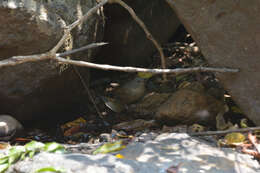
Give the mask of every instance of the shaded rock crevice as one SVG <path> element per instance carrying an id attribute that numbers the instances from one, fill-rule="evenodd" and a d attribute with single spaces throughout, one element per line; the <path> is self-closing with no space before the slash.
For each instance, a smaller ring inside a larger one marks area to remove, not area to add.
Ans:
<path id="1" fill-rule="evenodd" d="M 21 121 L 24 121 L 41 117 L 51 117 L 56 114 L 66 112 L 68 107 L 78 106 L 74 100 L 81 100 L 84 92 L 81 82 L 70 66 L 66 66 L 60 65 L 55 62 L 47 60 L 43 61 L 21 64 L 16 66 L 0 68 L 0 98 L 1 102 L 0 109 L 0 113 L 8 113 Z M 85 1 L 78 0 L 72 1 L 65 0 L 51 1 L 35 1 L 31 0 L 27 1 L 18 0 L 14 1 L 0 1 L 0 8 L 0 37 L 1 41 L 0 46 L 0 59 L 3 59 L 18 55 L 28 55 L 32 54 L 43 53 L 49 50 L 57 44 L 63 33 L 64 26 L 72 23 L 94 6 L 97 3 L 91 0 Z M 62 50 L 67 50 L 83 46 L 93 42 L 98 42 L 103 39 L 102 17 L 95 13 L 89 20 L 85 22 L 73 31 L 70 38 L 66 42 Z M 91 61 L 97 50 L 78 53 L 72 58 L 74 58 L 86 61 Z M 87 68 L 80 68 L 80 72 L 87 82 L 89 78 L 89 72 Z"/>

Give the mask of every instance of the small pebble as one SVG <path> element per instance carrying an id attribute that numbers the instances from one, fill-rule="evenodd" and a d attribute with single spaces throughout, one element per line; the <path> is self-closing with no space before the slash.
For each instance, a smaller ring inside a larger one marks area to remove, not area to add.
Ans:
<path id="1" fill-rule="evenodd" d="M 112 138 L 110 134 L 106 133 L 101 133 L 103 134 L 100 134 L 99 138 L 99 142 L 112 142 Z"/>
<path id="2" fill-rule="evenodd" d="M 148 132 L 150 133 L 144 133 L 140 135 L 140 136 L 135 139 L 136 142 L 144 142 L 154 140 L 158 135 L 159 134 L 152 132 Z"/>
<path id="3" fill-rule="evenodd" d="M 22 131 L 23 127 L 22 124 L 12 117 L 13 116 L 7 115 L 0 115 L 0 140 L 7 141 L 5 140 L 9 140 L 13 137 L 19 132 Z"/>

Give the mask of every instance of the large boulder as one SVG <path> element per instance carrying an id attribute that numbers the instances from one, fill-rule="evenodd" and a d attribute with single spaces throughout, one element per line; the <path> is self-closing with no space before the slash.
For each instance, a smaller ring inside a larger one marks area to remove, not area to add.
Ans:
<path id="1" fill-rule="evenodd" d="M 125 159 L 120 159 L 115 156 L 115 153 L 93 155 L 76 153 L 61 154 L 55 153 L 46 153 L 42 152 L 36 155 L 32 158 L 27 158 L 12 165 L 10 167 L 6 172 L 8 173 L 19 172 L 38 172 L 36 171 L 42 168 L 51 167 L 57 169 L 61 169 L 69 173 L 87 173 L 85 172 L 97 173 L 164 173 L 168 172 L 191 173 L 205 172 L 210 173 L 221 173 L 225 172 L 230 173 L 237 173 L 242 171 L 244 173 L 257 173 L 260 169 L 259 164 L 257 160 L 253 160 L 252 156 L 239 153 L 229 148 L 220 148 L 213 145 L 210 140 L 192 137 L 184 133 L 162 133 L 153 140 L 142 142 L 133 142 L 127 145 L 125 149 L 119 151 L 119 154 L 123 155 Z M 78 149 L 81 151 L 85 151 L 94 146 L 91 145 L 83 143 L 75 146 L 67 146 L 70 148 Z M 168 168 L 173 167 L 179 165 L 179 169 L 170 171 L 167 171 Z M 147 134 L 150 136 L 156 136 L 152 134 Z"/>
<path id="2" fill-rule="evenodd" d="M 83 88 L 78 77 L 74 72 L 70 66 L 60 65 L 49 60 L 40 62 L 28 63 L 10 67 L 5 67 L 0 69 L 0 113 L 7 113 L 12 115 L 19 120 L 37 119 L 41 116 L 48 117 L 61 112 L 65 112 L 75 105 L 82 94 Z M 83 1 L 79 0 L 57 0 L 53 1 L 15 0 L 13 1 L 0 1 L 0 60 L 2 60 L 17 55 L 27 55 L 45 52 L 51 49 L 58 41 L 62 37 L 64 24 L 70 24 L 76 20 L 91 8 L 96 5 L 96 1 L 88 0 Z M 99 41 L 103 38 L 102 23 L 101 17 L 96 13 L 90 19 L 73 30 L 63 49 L 67 50 L 72 48 L 76 48 L 90 43 Z M 93 51 L 86 53 L 82 53 L 76 54 L 80 59 L 86 61 L 90 61 L 93 56 Z M 80 69 L 86 81 L 88 79 L 88 72 L 85 67 L 84 69 Z"/>
<path id="3" fill-rule="evenodd" d="M 136 66 L 140 66 L 146 64 L 150 57 L 156 50 L 154 46 L 150 40 L 148 40 L 144 32 L 136 22 L 132 18 L 126 10 L 122 7 L 116 4 L 105 6 L 104 11 L 106 18 L 106 23 L 104 40 L 110 44 L 104 47 L 100 52 L 100 53 L 97 57 L 97 62 L 102 63 L 121 65 Z M 124 2 L 133 8 L 139 18 L 144 22 L 148 29 L 154 37 L 159 43 L 164 43 L 168 41 L 170 37 L 174 34 L 180 22 L 175 14 L 170 8 L 165 1 L 157 0 L 150 1 L 144 0 L 128 0 Z"/>
<path id="4" fill-rule="evenodd" d="M 201 49 L 203 54 L 211 66 L 239 68 L 241 72 L 234 74 L 216 74 L 220 81 L 247 115 L 255 124 L 260 125 L 260 92 L 259 88 L 260 84 L 260 78 L 259 74 L 260 66 L 260 19 L 260 4 L 259 0 L 243 1 L 217 0 L 203 1 L 177 0 L 167 0 L 167 1 L 177 14 L 179 18 L 193 38 L 197 43 Z"/>

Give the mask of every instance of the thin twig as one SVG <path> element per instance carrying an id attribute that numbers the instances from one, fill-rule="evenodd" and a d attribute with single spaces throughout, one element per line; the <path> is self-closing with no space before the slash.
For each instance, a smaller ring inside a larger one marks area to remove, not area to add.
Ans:
<path id="1" fill-rule="evenodd" d="M 149 31 L 145 24 L 144 23 L 136 14 L 132 8 L 130 7 L 124 2 L 120 0 L 109 0 L 109 3 L 117 3 L 126 9 L 132 17 L 139 25 L 144 31 L 146 35 L 147 38 L 152 41 L 152 42 L 158 51 L 160 55 L 161 61 L 161 63 L 162 69 L 166 69 L 166 65 L 165 58 L 162 47 L 160 45 L 152 35 Z M 163 79 L 166 80 L 167 80 L 167 77 L 165 73 L 163 73 Z"/>
<path id="2" fill-rule="evenodd" d="M 51 54 L 55 54 L 64 43 L 68 37 L 70 33 L 70 30 L 66 29 L 65 28 L 64 34 L 57 44 L 49 51 Z"/>
<path id="3" fill-rule="evenodd" d="M 58 61 L 59 63 L 77 65 L 75 66 L 80 66 L 98 69 L 105 70 L 121 71 L 126 72 L 144 72 L 156 74 L 164 74 L 162 73 L 169 74 L 179 74 L 195 72 L 210 72 L 231 73 L 235 73 L 240 71 L 238 69 L 226 68 L 221 68 L 201 67 L 184 68 L 168 69 L 152 69 L 133 67 L 127 67 L 108 65 L 97 64 L 89 62 L 66 59 L 61 57 L 54 56 L 47 53 L 46 54 L 42 54 L 25 56 L 16 56 L 0 61 L 0 68 L 8 66 L 12 66 L 28 62 L 32 62 L 50 59 Z M 64 52 L 64 56 L 68 53 Z"/>
<path id="4" fill-rule="evenodd" d="M 62 53 L 53 54 L 50 52 L 39 54 L 23 56 L 14 56 L 10 58 L 6 59 L 0 61 L 0 68 L 8 66 L 13 66 L 24 63 L 29 62 L 33 62 L 45 60 L 50 59 L 55 59 L 55 57 L 62 56 L 66 56 L 77 52 L 86 50 L 87 49 L 95 48 L 101 46 L 108 44 L 103 42 L 102 42 L 100 43 L 92 43 L 90 44 L 77 49 L 70 50 Z"/>
<path id="5" fill-rule="evenodd" d="M 62 57 L 58 57 L 58 55 L 61 55 L 66 56 L 77 52 L 82 51 L 88 48 L 93 48 L 97 46 L 106 45 L 102 43 L 95 43 L 83 47 L 81 48 L 72 50 L 62 53 L 55 54 L 53 55 L 48 52 L 43 54 L 30 55 L 26 56 L 16 56 L 0 61 L 0 68 L 8 66 L 12 66 L 28 62 L 32 62 L 50 59 L 58 61 L 59 63 L 77 65 L 75 66 L 80 66 L 98 69 L 105 70 L 110 70 L 128 72 L 146 72 L 156 74 L 164 74 L 162 73 L 171 74 L 179 74 L 195 72 L 217 72 L 224 73 L 226 72 L 231 73 L 235 73 L 240 71 L 238 69 L 226 68 L 222 68 L 200 67 L 187 68 L 165 69 L 152 69 L 133 67 L 127 67 L 108 65 L 97 64 L 83 61 L 72 60 L 63 58 Z"/>
<path id="6" fill-rule="evenodd" d="M 61 56 L 62 57 L 66 56 L 82 51 L 89 49 L 95 48 L 101 46 L 108 44 L 109 43 L 101 42 L 99 43 L 92 43 L 88 45 L 75 49 L 71 50 L 61 53 L 56 54 L 57 57 Z"/>
<path id="7" fill-rule="evenodd" d="M 98 4 L 94 7 L 90 9 L 87 13 L 77 20 L 71 24 L 66 27 L 64 33 L 63 37 L 60 40 L 54 48 L 53 47 L 51 51 L 49 51 L 53 54 L 56 53 L 59 49 L 64 43 L 68 37 L 70 33 L 70 31 L 80 24 L 84 21 L 86 20 L 92 15 L 101 7 L 107 3 L 108 3 L 108 0 L 104 0 Z"/>
<path id="8" fill-rule="evenodd" d="M 93 97 L 91 93 L 87 84 L 81 75 L 79 71 L 76 66 L 73 65 L 73 68 L 76 73 L 78 76 L 83 86 L 87 92 L 89 97 L 89 98 L 94 106 L 97 113 L 102 120 L 103 118 L 103 117 L 99 109 L 98 110 L 98 106 L 97 106 Z"/>
<path id="9" fill-rule="evenodd" d="M 107 3 L 108 3 L 109 0 L 102 0 L 101 2 L 94 7 L 92 8 L 85 14 L 80 18 L 71 24 L 72 25 L 70 25 L 66 27 L 70 29 L 70 30 L 74 29 L 77 25 L 81 24 L 82 22 L 86 20 L 92 15 L 101 7 L 105 5 Z"/>
<path id="10" fill-rule="evenodd" d="M 260 126 L 256 127 L 252 127 L 237 129 L 226 130 L 218 131 L 209 131 L 203 132 L 189 133 L 189 135 L 194 136 L 201 136 L 216 135 L 221 135 L 229 133 L 238 132 L 246 132 L 260 130 Z"/>
<path id="11" fill-rule="evenodd" d="M 103 70 L 109 70 L 127 72 L 144 72 L 156 74 L 175 74 L 175 75 L 179 74 L 195 72 L 217 72 L 224 73 L 222 72 L 235 73 L 240 71 L 237 69 L 225 68 L 221 68 L 201 67 L 184 68 L 168 69 L 152 69 L 133 67 L 127 67 L 117 66 L 102 64 L 97 64 L 89 62 L 72 60 L 59 57 L 53 58 L 56 60 L 60 63 L 69 64 L 73 64 L 73 65 L 86 67 L 98 69 Z"/>

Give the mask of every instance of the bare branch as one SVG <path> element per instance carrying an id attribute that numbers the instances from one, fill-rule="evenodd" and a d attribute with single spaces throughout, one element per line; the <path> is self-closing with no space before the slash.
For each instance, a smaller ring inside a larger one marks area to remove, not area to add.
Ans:
<path id="1" fill-rule="evenodd" d="M 54 54 L 54 56 L 49 53 L 44 53 L 42 54 L 31 55 L 25 56 L 16 56 L 6 59 L 0 61 L 0 68 L 8 66 L 13 66 L 24 63 L 29 62 L 33 62 L 43 60 L 50 59 L 56 56 Z"/>
<path id="2" fill-rule="evenodd" d="M 49 52 L 41 54 L 32 55 L 24 56 L 16 56 L 6 59 L 0 61 L 0 68 L 7 66 L 12 66 L 28 62 L 32 62 L 44 60 L 49 59 L 54 59 L 55 57 L 62 56 L 66 56 L 72 54 L 89 49 L 94 48 L 108 44 L 108 43 L 101 42 L 99 43 L 92 43 L 90 44 L 77 49 L 72 50 L 61 53 L 56 54 L 56 55 Z"/>
<path id="3" fill-rule="evenodd" d="M 65 29 L 64 34 L 57 44 L 49 51 L 53 54 L 55 54 L 64 43 L 68 37 L 70 33 L 71 32 L 67 29 Z"/>
<path id="4" fill-rule="evenodd" d="M 221 135 L 229 133 L 238 132 L 246 132 L 260 130 L 260 126 L 256 127 L 253 127 L 238 129 L 225 130 L 221 131 L 209 131 L 203 132 L 189 133 L 189 135 L 194 136 L 201 136 L 216 135 Z"/>
<path id="5" fill-rule="evenodd" d="M 175 74 L 179 74 L 195 72 L 224 72 L 235 73 L 239 71 L 238 69 L 221 68 L 201 67 L 186 68 L 166 69 L 152 69 L 133 67 L 126 67 L 116 66 L 104 64 L 104 65 L 92 63 L 90 62 L 80 61 L 62 58 L 63 57 L 55 57 L 54 59 L 58 61 L 60 63 L 69 64 L 73 65 L 86 67 L 98 69 L 103 70 L 110 70 L 128 72 L 144 72 L 156 74 L 170 74 L 168 73 Z"/>
<path id="6" fill-rule="evenodd" d="M 91 44 L 75 50 L 69 51 L 63 53 L 57 54 L 52 55 L 51 53 L 39 54 L 35 55 L 23 56 L 16 56 L 0 61 L 0 68 L 7 66 L 12 66 L 28 62 L 32 62 L 44 60 L 49 59 L 55 60 L 60 63 L 86 67 L 98 69 L 103 70 L 110 70 L 128 72 L 145 72 L 157 74 L 179 74 L 195 72 L 217 72 L 224 73 L 226 72 L 231 73 L 235 73 L 240 71 L 238 69 L 226 68 L 222 68 L 200 67 L 187 68 L 165 69 L 152 69 L 133 67 L 127 67 L 108 65 L 104 64 L 104 65 L 92 63 L 90 62 L 81 61 L 66 59 L 58 56 L 58 55 L 62 55 L 66 56 L 73 53 L 84 50 L 91 47 L 95 47 L 99 44 L 94 43 L 96 44 Z M 102 43 L 98 46 L 102 45 L 106 45 Z"/>
<path id="7" fill-rule="evenodd" d="M 149 31 L 148 29 L 142 20 L 135 14 L 134 10 L 130 7 L 124 2 L 121 0 L 109 0 L 109 3 L 117 3 L 121 5 L 123 7 L 129 12 L 132 17 L 139 25 L 144 31 L 146 35 L 147 38 L 152 41 L 152 42 L 158 51 L 160 55 L 161 61 L 161 65 L 163 69 L 166 69 L 166 65 L 165 58 L 162 47 L 160 45 L 155 39 Z M 164 72 L 163 76 L 164 80 L 167 80 L 166 74 Z"/>
<path id="8" fill-rule="evenodd" d="M 7 66 L 12 66 L 28 62 L 41 61 L 39 60 L 51 59 L 57 56 L 57 55 L 60 56 L 60 55 L 65 56 L 71 54 L 87 49 L 93 48 L 97 46 L 101 46 L 105 44 L 100 43 L 96 43 L 96 46 L 91 44 L 81 48 L 78 48 L 81 50 L 76 49 L 71 51 L 69 51 L 55 55 L 59 48 L 63 45 L 69 34 L 71 30 L 81 23 L 86 20 L 93 14 L 102 6 L 108 2 L 108 0 L 103 0 L 102 2 L 98 4 L 94 7 L 89 10 L 85 15 L 73 23 L 65 28 L 64 34 L 60 40 L 50 51 L 46 53 L 33 55 L 23 56 L 16 56 L 0 61 L 0 68 Z"/>

